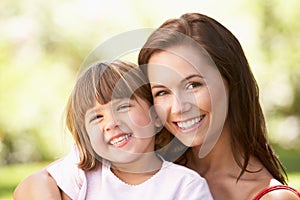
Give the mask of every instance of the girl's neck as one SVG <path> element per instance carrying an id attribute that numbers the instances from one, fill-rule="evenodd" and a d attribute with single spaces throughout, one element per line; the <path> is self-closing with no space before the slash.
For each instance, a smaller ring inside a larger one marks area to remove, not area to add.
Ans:
<path id="1" fill-rule="evenodd" d="M 128 163 L 112 163 L 111 166 L 111 170 L 114 174 L 116 176 L 121 180 L 126 183 L 132 185 L 136 185 L 140 184 L 144 182 L 150 178 L 160 170 L 162 166 L 162 160 L 153 152 L 154 153 L 147 154 L 132 162 Z"/>

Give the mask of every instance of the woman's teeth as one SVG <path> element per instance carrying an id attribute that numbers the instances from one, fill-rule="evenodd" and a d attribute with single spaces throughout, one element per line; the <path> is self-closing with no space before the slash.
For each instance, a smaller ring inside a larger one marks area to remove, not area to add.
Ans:
<path id="1" fill-rule="evenodd" d="M 123 135 L 119 137 L 112 139 L 110 142 L 111 145 L 118 145 L 129 139 L 131 136 L 131 134 L 125 134 L 127 135 Z"/>
<path id="2" fill-rule="evenodd" d="M 203 117 L 204 116 L 199 116 L 201 117 L 194 118 L 194 119 L 183 122 L 178 122 L 177 125 L 182 129 L 186 129 L 190 128 L 196 124 L 200 122 Z"/>

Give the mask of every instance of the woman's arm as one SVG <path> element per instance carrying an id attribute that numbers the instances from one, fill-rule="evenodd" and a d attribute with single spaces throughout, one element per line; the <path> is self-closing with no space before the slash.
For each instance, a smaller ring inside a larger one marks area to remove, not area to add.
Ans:
<path id="1" fill-rule="evenodd" d="M 62 200 L 62 196 L 60 190 L 57 185 L 55 181 L 50 175 L 45 168 L 42 169 L 29 176 L 22 181 L 16 188 L 13 195 L 14 200 L 41 200 L 39 199 L 48 200 Z"/>
<path id="2" fill-rule="evenodd" d="M 295 189 L 289 186 L 285 185 L 275 185 L 264 189 L 259 193 L 256 196 L 253 200 L 280 200 L 284 199 L 293 200 L 300 200 L 300 192 Z"/>
<path id="3" fill-rule="evenodd" d="M 293 192 L 288 190 L 280 189 L 282 190 L 278 190 L 272 191 L 266 194 L 259 199 L 262 200 L 281 200 L 285 199 L 292 200 L 300 200 L 300 197 Z"/>

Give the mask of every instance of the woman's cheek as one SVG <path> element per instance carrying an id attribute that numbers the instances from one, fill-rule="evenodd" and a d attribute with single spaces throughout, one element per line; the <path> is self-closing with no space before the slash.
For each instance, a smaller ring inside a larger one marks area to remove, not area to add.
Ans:
<path id="1" fill-rule="evenodd" d="M 199 108 L 201 108 L 203 110 L 207 111 L 211 111 L 211 103 L 212 97 L 210 91 L 209 92 L 208 88 L 204 88 L 206 89 L 201 92 L 202 93 L 197 94 L 195 98 L 196 98 L 198 103 L 197 103 Z"/>

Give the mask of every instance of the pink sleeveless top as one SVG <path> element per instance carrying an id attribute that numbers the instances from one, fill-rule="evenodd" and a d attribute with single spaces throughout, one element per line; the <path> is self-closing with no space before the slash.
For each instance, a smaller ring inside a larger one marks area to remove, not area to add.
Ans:
<path id="1" fill-rule="evenodd" d="M 295 189 L 286 185 L 275 185 L 277 186 L 272 186 L 264 189 L 256 195 L 253 199 L 254 200 L 258 200 L 263 196 L 269 192 L 276 190 L 282 189 L 291 191 L 295 193 L 298 197 L 300 197 L 300 193 Z"/>

